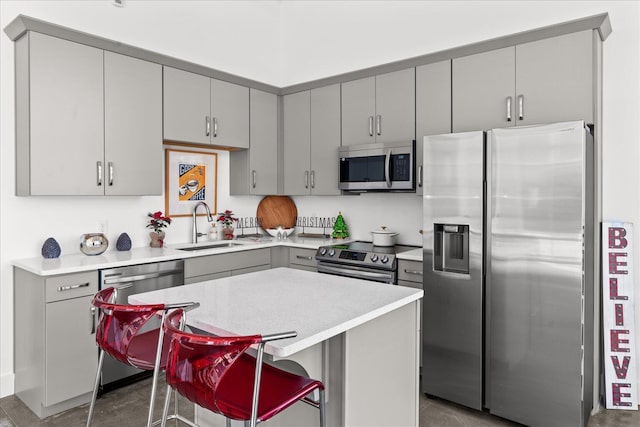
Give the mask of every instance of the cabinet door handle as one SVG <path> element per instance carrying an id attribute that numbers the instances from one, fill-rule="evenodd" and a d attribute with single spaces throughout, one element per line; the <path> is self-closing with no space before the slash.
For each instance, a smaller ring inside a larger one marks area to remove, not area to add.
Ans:
<path id="1" fill-rule="evenodd" d="M 376 131 L 377 135 L 381 135 L 381 115 L 377 115 L 376 118 Z"/>
<path id="2" fill-rule="evenodd" d="M 373 116 L 369 116 L 369 135 L 372 136 L 373 136 Z"/>
<path id="3" fill-rule="evenodd" d="M 519 95 L 518 98 L 518 119 L 520 120 L 524 120 L 524 105 L 523 107 L 524 101 L 524 95 Z"/>
<path id="4" fill-rule="evenodd" d="M 305 171 L 305 188 L 308 189 L 309 187 L 309 171 L 307 171 L 309 170 Z"/>
<path id="5" fill-rule="evenodd" d="M 205 116 L 205 132 L 206 136 L 209 136 L 210 134 L 210 120 L 209 116 Z"/>
<path id="6" fill-rule="evenodd" d="M 418 168 L 418 187 L 422 187 L 423 185 L 423 165 L 419 165 Z"/>
<path id="7" fill-rule="evenodd" d="M 62 292 L 71 290 L 78 289 L 83 287 L 87 287 L 91 284 L 88 282 L 84 283 L 71 285 L 59 286 L 57 289 L 58 292 Z"/>
<path id="8" fill-rule="evenodd" d="M 256 184 L 257 180 L 256 179 L 256 174 L 257 176 L 256 170 L 252 170 L 252 188 L 256 188 Z"/>
<path id="9" fill-rule="evenodd" d="M 214 117 L 213 120 L 213 137 L 217 137 L 218 129 L 218 123 L 217 118 Z"/>
<path id="10" fill-rule="evenodd" d="M 506 118 L 507 122 L 511 122 L 512 120 L 511 109 L 512 111 L 512 97 L 510 96 L 506 98 Z"/>
<path id="11" fill-rule="evenodd" d="M 413 270 L 404 269 L 404 271 L 406 274 L 423 275 L 423 271 Z"/>
<path id="12" fill-rule="evenodd" d="M 102 163 L 103 162 L 99 161 L 97 163 L 97 186 L 101 186 L 102 184 Z"/>
<path id="13" fill-rule="evenodd" d="M 113 186 L 113 179 L 114 173 L 113 162 L 108 162 L 108 177 L 109 175 L 108 184 L 109 186 Z"/>
<path id="14" fill-rule="evenodd" d="M 309 261 L 313 260 L 313 257 L 312 256 L 308 256 L 296 255 L 297 260 L 298 259 L 309 260 Z"/>
<path id="15" fill-rule="evenodd" d="M 94 307 L 90 307 L 90 309 L 91 325 L 90 334 L 95 334 L 96 330 L 95 326 L 96 326 L 95 318 L 96 314 L 96 308 Z"/>
<path id="16" fill-rule="evenodd" d="M 312 189 L 315 188 L 315 172 L 313 169 L 311 172 L 311 187 Z"/>

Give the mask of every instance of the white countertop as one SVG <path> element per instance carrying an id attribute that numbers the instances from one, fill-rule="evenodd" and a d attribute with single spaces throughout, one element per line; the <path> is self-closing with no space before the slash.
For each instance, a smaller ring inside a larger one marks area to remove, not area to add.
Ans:
<path id="1" fill-rule="evenodd" d="M 416 261 L 422 262 L 423 260 L 423 249 L 421 248 L 417 248 L 409 251 L 401 252 L 400 252 L 396 255 L 397 259 Z"/>
<path id="2" fill-rule="evenodd" d="M 128 251 L 118 251 L 114 249 L 109 249 L 101 255 L 89 256 L 82 253 L 71 254 L 52 259 L 47 259 L 40 257 L 12 260 L 12 265 L 41 276 L 49 276 L 131 265 L 190 258 L 223 253 L 227 253 L 279 246 L 283 246 L 316 249 L 321 246 L 341 243 L 348 240 L 325 239 L 319 238 L 301 238 L 291 235 L 287 239 L 279 240 L 269 237 L 235 239 L 231 241 L 242 245 L 230 247 L 220 247 L 188 251 L 179 250 L 175 248 L 195 246 L 187 243 L 171 245 L 164 248 L 136 247 Z M 205 241 L 196 246 L 207 246 L 217 242 Z M 216 241 L 220 243 L 230 241 Z"/>
<path id="3" fill-rule="evenodd" d="M 281 357 L 285 357 L 321 342 L 419 299 L 423 296 L 423 290 L 287 268 L 272 269 L 149 292 L 130 296 L 128 301 L 133 304 L 198 302 L 202 305 L 187 314 L 187 324 L 217 335 L 243 335 L 280 333 L 293 330 L 298 333 L 296 338 L 274 341 L 265 346 L 266 353 Z"/>

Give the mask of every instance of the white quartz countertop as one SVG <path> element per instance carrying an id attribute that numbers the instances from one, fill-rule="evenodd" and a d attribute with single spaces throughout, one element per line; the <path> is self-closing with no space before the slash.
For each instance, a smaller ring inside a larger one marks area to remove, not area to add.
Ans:
<path id="1" fill-rule="evenodd" d="M 52 259 L 47 259 L 40 257 L 13 260 L 12 265 L 41 276 L 48 276 L 74 273 L 93 270 L 189 258 L 278 246 L 283 246 L 316 249 L 321 246 L 345 242 L 345 240 L 314 238 L 302 238 L 291 236 L 281 241 L 270 237 L 237 239 L 230 241 L 205 241 L 196 245 L 190 244 L 176 244 L 163 248 L 137 247 L 127 251 L 118 251 L 114 249 L 109 249 L 101 255 L 93 256 L 88 256 L 82 253 L 71 254 Z M 223 246 L 211 248 L 203 248 L 214 243 L 224 243 L 226 242 L 236 242 L 237 246 Z M 200 246 L 204 249 L 187 251 L 176 249 L 177 248 Z"/>
<path id="2" fill-rule="evenodd" d="M 417 300 L 423 296 L 423 290 L 288 268 L 278 268 L 133 295 L 129 296 L 129 304 L 200 302 L 200 307 L 187 313 L 187 324 L 217 335 L 237 335 L 266 334 L 296 331 L 297 337 L 268 343 L 264 348 L 267 353 L 280 357 L 285 357 L 314 345 Z"/>
<path id="3" fill-rule="evenodd" d="M 418 261 L 422 262 L 423 258 L 423 249 L 421 248 L 417 248 L 415 249 L 403 252 L 400 252 L 396 255 L 397 259 L 416 261 Z"/>

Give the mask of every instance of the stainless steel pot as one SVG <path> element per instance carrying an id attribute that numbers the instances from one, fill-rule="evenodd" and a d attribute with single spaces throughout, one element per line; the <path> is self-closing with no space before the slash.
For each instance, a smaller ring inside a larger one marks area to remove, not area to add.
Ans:
<path id="1" fill-rule="evenodd" d="M 372 242 L 374 246 L 392 246 L 396 245 L 395 238 L 398 234 L 398 233 L 387 231 L 385 226 L 380 228 L 382 229 L 371 232 L 372 236 Z"/>

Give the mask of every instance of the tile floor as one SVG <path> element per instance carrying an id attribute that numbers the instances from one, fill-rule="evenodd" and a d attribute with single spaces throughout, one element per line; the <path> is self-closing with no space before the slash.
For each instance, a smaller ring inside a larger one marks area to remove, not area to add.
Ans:
<path id="1" fill-rule="evenodd" d="M 93 426 L 98 427 L 125 427 L 142 426 L 146 424 L 148 399 L 151 385 L 151 378 L 105 394 L 97 403 Z M 519 425 L 486 413 L 472 410 L 437 399 L 430 399 L 421 394 L 420 403 L 420 427 L 474 427 L 515 426 Z M 80 427 L 85 425 L 88 411 L 88 404 L 45 419 L 40 421 L 15 395 L 0 399 L 0 427 Z M 609 411 L 603 410 L 591 417 L 588 427 L 640 427 L 640 411 Z M 193 414 L 193 405 L 180 398 L 180 413 L 192 420 Z M 164 387 L 159 387 L 159 403 L 164 395 Z M 157 419 L 161 412 L 161 408 L 156 407 Z"/>

